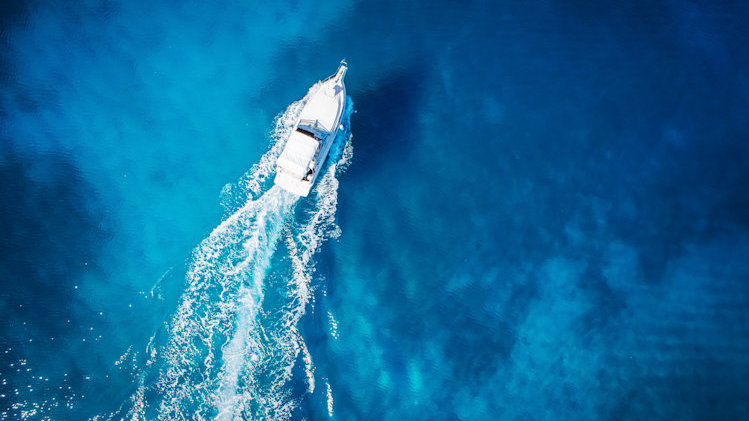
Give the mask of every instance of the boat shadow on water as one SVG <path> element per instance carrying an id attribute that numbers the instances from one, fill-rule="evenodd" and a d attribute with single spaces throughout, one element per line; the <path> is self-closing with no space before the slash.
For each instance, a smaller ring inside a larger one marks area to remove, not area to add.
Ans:
<path id="1" fill-rule="evenodd" d="M 397 156 L 401 162 L 411 153 L 416 131 L 415 119 L 424 91 L 424 84 L 428 75 L 423 67 L 415 65 L 386 76 L 370 86 L 358 86 L 352 83 L 351 95 L 355 100 L 356 115 L 352 117 L 351 126 L 355 147 L 355 159 L 353 165 L 346 172 L 347 183 L 354 183 L 371 178 L 371 174 L 381 168 L 384 164 Z"/>

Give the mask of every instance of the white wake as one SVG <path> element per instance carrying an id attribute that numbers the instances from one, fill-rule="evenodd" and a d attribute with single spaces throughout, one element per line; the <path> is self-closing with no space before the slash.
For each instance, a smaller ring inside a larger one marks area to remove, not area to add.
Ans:
<path id="1" fill-rule="evenodd" d="M 343 124 L 345 128 L 331 149 L 327 170 L 320 176 L 312 193 L 301 206 L 298 197 L 275 186 L 264 192 L 273 173 L 273 166 L 305 101 L 319 86 L 314 85 L 303 100 L 293 103 L 276 121 L 270 149 L 237 184 L 226 187 L 222 193 L 232 212 L 193 252 L 186 276 L 186 287 L 175 313 L 168 325 L 166 344 L 151 353 L 139 381 L 136 393 L 131 396 L 125 415 L 131 419 L 289 419 L 298 402 L 292 397 L 289 382 L 300 351 L 304 362 L 308 393 L 314 391 L 314 364 L 298 329 L 298 323 L 305 312 L 311 297 L 311 278 L 315 254 L 326 239 L 340 234 L 335 222 L 338 184 L 337 176 L 350 162 L 352 150 L 348 123 L 352 106 L 349 98 Z M 144 380 L 150 367 L 159 370 L 155 380 L 148 385 Z"/>

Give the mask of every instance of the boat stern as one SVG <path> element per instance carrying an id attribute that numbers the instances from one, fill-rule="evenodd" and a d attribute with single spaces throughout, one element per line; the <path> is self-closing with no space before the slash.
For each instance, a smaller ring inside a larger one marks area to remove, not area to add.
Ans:
<path id="1" fill-rule="evenodd" d="M 281 168 L 277 168 L 274 183 L 289 192 L 303 197 L 307 197 L 312 187 L 312 181 L 303 180 L 286 171 Z"/>

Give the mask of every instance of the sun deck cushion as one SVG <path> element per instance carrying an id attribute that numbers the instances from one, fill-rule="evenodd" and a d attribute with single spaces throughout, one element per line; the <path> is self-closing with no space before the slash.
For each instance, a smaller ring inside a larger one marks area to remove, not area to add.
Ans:
<path id="1" fill-rule="evenodd" d="M 293 132 L 290 137 L 281 155 L 277 161 L 277 165 L 281 168 L 295 175 L 301 179 L 306 175 L 310 163 L 314 157 L 319 142 L 302 133 Z"/>

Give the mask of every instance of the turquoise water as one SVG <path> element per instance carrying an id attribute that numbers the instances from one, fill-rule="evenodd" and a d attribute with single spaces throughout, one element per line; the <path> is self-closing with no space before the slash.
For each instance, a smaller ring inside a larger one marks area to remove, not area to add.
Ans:
<path id="1" fill-rule="evenodd" d="M 609 6 L 557 1 L 507 2 L 220 2 L 10 2 L 3 3 L 0 25 L 0 415 L 3 419 L 462 419 L 743 419 L 749 411 L 749 199 L 749 119 L 748 7 L 740 2 L 623 2 Z M 310 198 L 298 199 L 272 187 L 272 164 L 307 93 L 345 57 L 349 63 L 347 123 L 324 174 Z"/>

